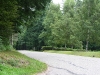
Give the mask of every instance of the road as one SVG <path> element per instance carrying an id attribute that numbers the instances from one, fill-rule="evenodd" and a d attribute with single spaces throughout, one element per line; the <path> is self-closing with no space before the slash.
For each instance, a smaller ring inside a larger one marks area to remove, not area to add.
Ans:
<path id="1" fill-rule="evenodd" d="M 41 52 L 35 52 L 22 50 L 20 51 L 19 52 L 28 56 L 32 58 L 34 58 L 47 64 L 48 65 L 48 69 L 45 73 L 41 74 L 38 75 L 100 75 L 100 58 L 83 57 L 81 56 L 68 55 L 62 54 L 51 53 Z"/>

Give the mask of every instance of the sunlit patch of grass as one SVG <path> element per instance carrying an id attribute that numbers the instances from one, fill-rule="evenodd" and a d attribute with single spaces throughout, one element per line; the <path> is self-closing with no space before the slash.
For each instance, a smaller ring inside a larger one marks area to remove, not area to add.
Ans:
<path id="1" fill-rule="evenodd" d="M 96 52 L 92 51 L 86 51 L 88 52 L 84 51 L 63 51 L 51 50 L 47 50 L 43 52 L 57 53 L 63 54 L 76 55 L 83 56 L 92 57 L 96 57 L 100 58 L 100 51 L 94 51 Z"/>
<path id="2" fill-rule="evenodd" d="M 19 53 L 16 51 L 1 51 L 0 54 L 0 75 L 33 75 L 39 72 L 43 72 L 41 71 L 46 70 L 47 67 L 46 64 L 45 64 L 34 59 L 32 59 L 24 55 Z"/>

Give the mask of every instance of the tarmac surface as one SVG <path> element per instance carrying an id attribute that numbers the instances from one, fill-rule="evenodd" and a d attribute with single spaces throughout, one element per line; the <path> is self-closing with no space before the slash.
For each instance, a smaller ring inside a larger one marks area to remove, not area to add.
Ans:
<path id="1" fill-rule="evenodd" d="M 39 52 L 35 52 L 23 50 L 20 50 L 22 51 L 18 51 L 23 54 L 24 54 L 29 57 L 36 59 L 45 63 L 49 66 L 48 67 L 47 71 L 46 71 L 42 73 L 36 75 L 100 75 L 100 58 L 96 58 L 86 57 L 71 55 L 59 54 L 53 53 Z"/>

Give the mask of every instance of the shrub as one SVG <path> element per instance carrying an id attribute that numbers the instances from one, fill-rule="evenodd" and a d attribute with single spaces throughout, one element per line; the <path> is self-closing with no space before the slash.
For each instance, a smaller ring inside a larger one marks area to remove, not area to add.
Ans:
<path id="1" fill-rule="evenodd" d="M 1 38 L 0 39 L 0 51 L 9 50 L 13 50 L 13 47 L 10 45 L 4 45 Z"/>
<path id="2" fill-rule="evenodd" d="M 65 51 L 66 50 L 65 47 L 54 47 L 53 49 L 58 51 L 59 50 Z"/>
<path id="3" fill-rule="evenodd" d="M 74 51 L 74 49 L 70 48 L 66 48 L 67 51 Z"/>
<path id="4" fill-rule="evenodd" d="M 45 50 L 52 50 L 54 48 L 51 46 L 42 46 L 42 48 L 40 49 Z"/>
<path id="5" fill-rule="evenodd" d="M 85 51 L 83 49 L 79 49 L 67 48 L 66 51 Z"/>
<path id="6" fill-rule="evenodd" d="M 5 46 L 6 50 L 13 50 L 14 48 L 13 49 L 12 45 L 7 45 Z"/>

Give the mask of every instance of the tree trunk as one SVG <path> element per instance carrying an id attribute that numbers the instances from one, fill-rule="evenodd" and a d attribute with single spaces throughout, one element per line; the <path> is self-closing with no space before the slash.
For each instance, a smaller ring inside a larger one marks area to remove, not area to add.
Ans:
<path id="1" fill-rule="evenodd" d="M 75 47 L 71 46 L 72 49 Z"/>
<path id="2" fill-rule="evenodd" d="M 65 44 L 65 50 L 67 47 L 65 42 Z"/>
<path id="3" fill-rule="evenodd" d="M 13 35 L 12 33 L 11 42 L 12 47 L 13 45 Z"/>
<path id="4" fill-rule="evenodd" d="M 88 51 L 88 47 L 89 41 L 89 29 L 87 30 L 87 34 L 86 45 L 86 51 Z M 90 3 L 89 1 L 88 8 L 88 19 L 89 21 L 90 13 Z"/>
<path id="5" fill-rule="evenodd" d="M 89 41 L 87 39 L 86 44 L 86 51 L 88 51 L 88 45 Z"/>
<path id="6" fill-rule="evenodd" d="M 89 29 L 88 31 L 86 43 L 86 51 L 88 51 L 89 39 Z"/>
<path id="7" fill-rule="evenodd" d="M 9 37 L 9 41 L 10 45 L 14 46 L 13 45 L 13 34 Z"/>

